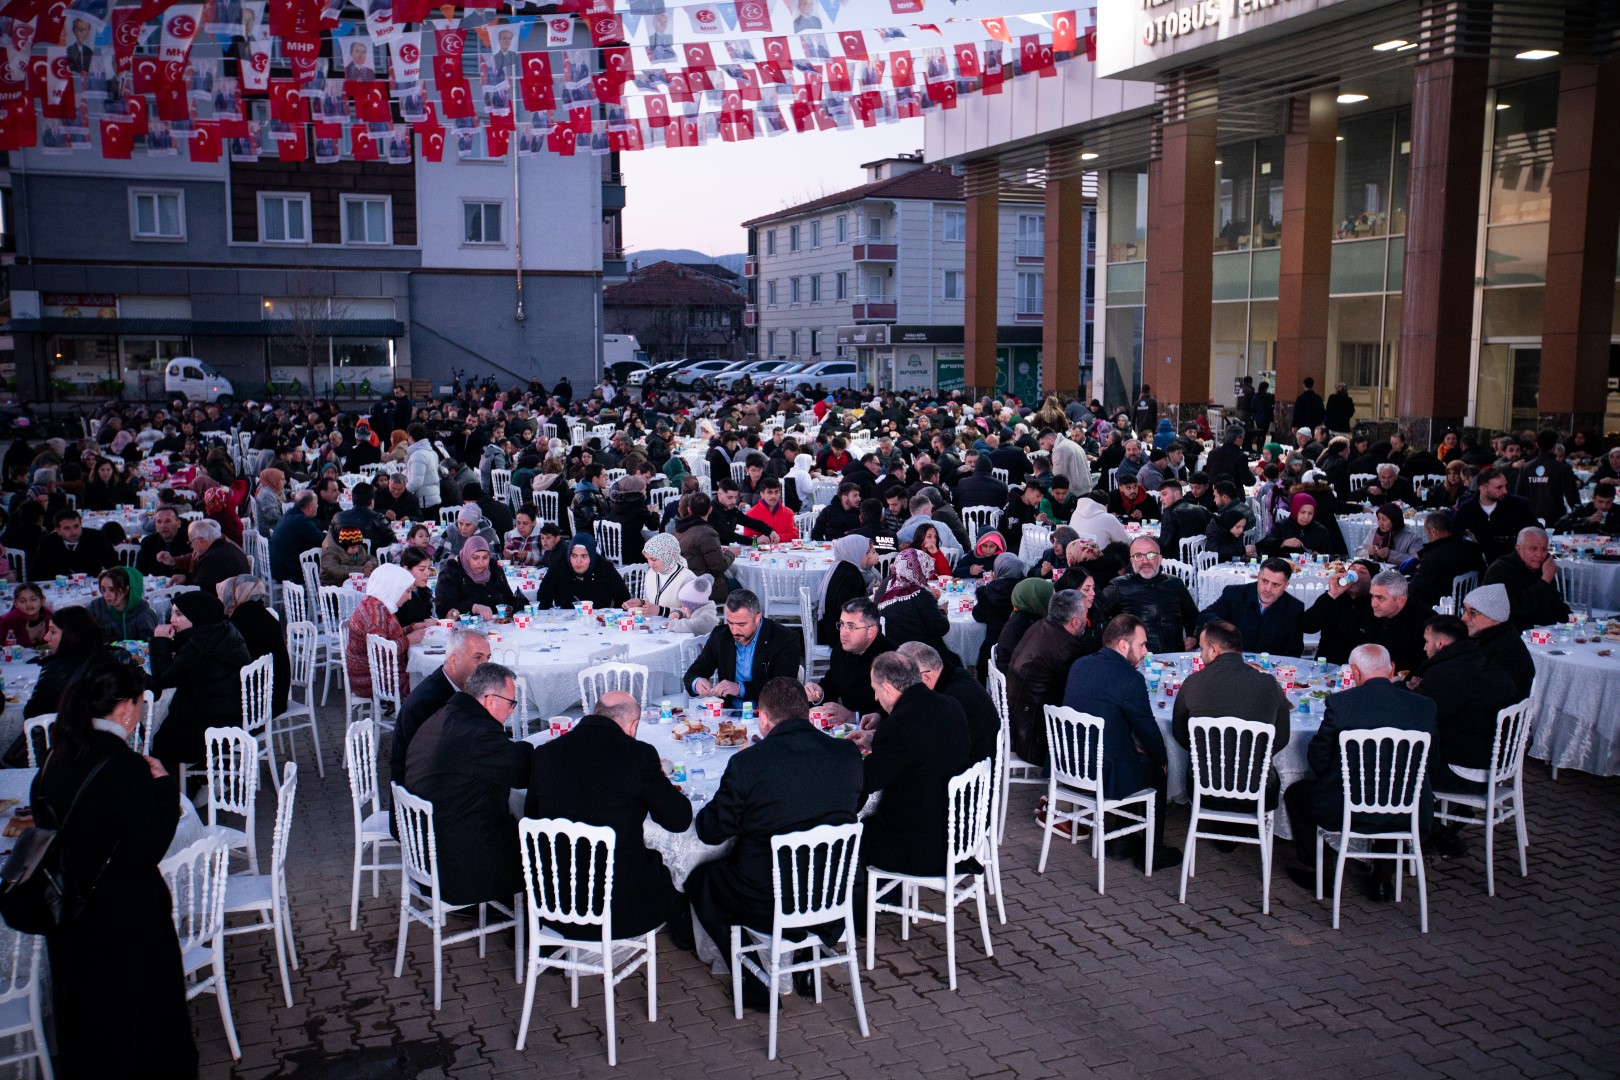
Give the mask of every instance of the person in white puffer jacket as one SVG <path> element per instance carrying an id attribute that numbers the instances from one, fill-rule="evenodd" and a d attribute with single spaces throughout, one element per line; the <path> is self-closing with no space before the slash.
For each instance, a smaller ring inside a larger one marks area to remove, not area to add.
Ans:
<path id="1" fill-rule="evenodd" d="M 407 451 L 405 465 L 408 491 L 415 496 L 424 511 L 436 508 L 441 504 L 439 458 L 425 430 L 419 425 L 413 425 L 410 430 L 411 442 Z"/>
<path id="2" fill-rule="evenodd" d="M 1097 499 L 1098 491 L 1093 492 L 1079 499 L 1077 507 L 1070 520 L 1069 525 L 1079 537 L 1092 539 L 1102 548 L 1113 542 L 1127 543 L 1128 538 L 1123 525 L 1117 518 L 1108 512 L 1105 504 Z"/>

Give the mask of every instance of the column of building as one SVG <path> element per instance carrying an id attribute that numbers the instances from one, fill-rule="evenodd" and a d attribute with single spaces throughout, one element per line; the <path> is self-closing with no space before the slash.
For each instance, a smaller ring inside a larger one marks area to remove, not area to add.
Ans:
<path id="1" fill-rule="evenodd" d="M 964 381 L 969 392 L 976 395 L 993 393 L 996 379 L 996 346 L 997 334 L 1000 167 L 998 158 L 988 158 L 969 162 L 965 167 L 966 238 L 965 257 Z"/>

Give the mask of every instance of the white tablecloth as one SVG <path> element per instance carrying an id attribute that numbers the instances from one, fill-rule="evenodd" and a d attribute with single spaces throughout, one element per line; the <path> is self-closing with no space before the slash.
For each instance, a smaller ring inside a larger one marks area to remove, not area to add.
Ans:
<path id="1" fill-rule="evenodd" d="M 794 582 L 793 600 L 787 604 L 773 604 L 766 613 L 772 616 L 788 616 L 796 619 L 798 615 L 797 588 L 811 589 L 812 603 L 819 593 L 821 581 L 830 570 L 834 562 L 829 544 L 812 542 L 799 549 L 779 549 L 765 552 L 746 547 L 731 566 L 732 573 L 742 587 L 765 599 L 765 572 L 790 575 Z"/>
<path id="2" fill-rule="evenodd" d="M 53 610 L 71 607 L 86 606 L 99 597 L 99 588 L 96 581 L 87 577 L 83 583 L 70 584 L 64 589 L 48 582 L 38 583 L 44 593 L 46 605 Z M 196 591 L 196 587 L 187 585 L 173 586 L 158 583 L 163 579 L 148 578 L 148 585 L 144 595 L 160 622 L 167 621 L 174 597 L 182 593 Z M 11 589 L 0 589 L 0 595 L 9 606 Z"/>
<path id="3" fill-rule="evenodd" d="M 39 678 L 40 666 L 28 660 L 21 659 L 0 664 L 0 673 L 4 679 L 4 706 L 0 713 L 0 753 L 7 749 L 21 732 L 24 709 L 34 690 Z M 174 694 L 174 688 L 164 690 L 155 703 L 155 723 L 160 725 L 166 717 Z M 36 650 L 22 650 L 31 658 Z"/>
<path id="4" fill-rule="evenodd" d="M 189 799 L 182 794 L 179 800 L 181 811 L 174 837 L 165 853 L 165 857 L 176 854 L 219 829 L 205 824 Z M 0 769 L 0 799 L 15 799 L 18 807 L 28 805 L 31 797 L 31 787 L 37 770 L 22 768 L 18 769 Z M 10 854 L 14 844 L 14 839 L 0 837 L 0 861 Z M 0 823 L 10 820 L 13 808 L 7 808 L 0 816 Z"/>
<path id="5" fill-rule="evenodd" d="M 1590 557 L 1590 551 L 1620 551 L 1612 537 L 1559 536 L 1554 539 L 1554 548 L 1560 573 L 1572 578 L 1573 593 L 1578 601 L 1570 604 L 1572 610 L 1585 611 L 1588 597 L 1593 610 L 1620 610 L 1620 561 L 1597 561 Z"/>
<path id="6" fill-rule="evenodd" d="M 1198 575 L 1194 598 L 1201 610 L 1215 602 L 1226 587 L 1236 584 L 1246 584 L 1256 580 L 1260 568 L 1246 563 L 1220 563 L 1203 571 Z M 1325 570 L 1314 568 L 1305 570 L 1296 569 L 1289 581 L 1289 593 L 1302 600 L 1308 608 L 1320 593 L 1309 586 L 1319 585 L 1325 588 L 1330 576 Z"/>
<path id="7" fill-rule="evenodd" d="M 1620 644 L 1559 642 L 1549 645 L 1528 645 L 1536 670 L 1531 710 L 1533 728 L 1529 754 L 1555 768 L 1571 768 L 1603 776 L 1620 775 L 1620 712 L 1615 703 L 1620 700 Z M 1608 650 L 1609 656 L 1597 655 Z"/>

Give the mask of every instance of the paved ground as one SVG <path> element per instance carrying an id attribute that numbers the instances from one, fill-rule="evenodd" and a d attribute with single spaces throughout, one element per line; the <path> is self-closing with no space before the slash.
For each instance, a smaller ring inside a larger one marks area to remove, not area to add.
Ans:
<path id="1" fill-rule="evenodd" d="M 661 941 L 658 1022 L 648 1023 L 640 974 L 620 985 L 618 1074 L 723 1077 L 784 1076 L 1244 1076 L 1613 1076 L 1620 1072 L 1620 928 L 1614 899 L 1620 884 L 1620 782 L 1565 772 L 1556 783 L 1532 763 L 1527 785 L 1532 841 L 1528 880 L 1500 856 L 1497 898 L 1486 897 L 1478 842 L 1471 857 L 1431 868 L 1429 935 L 1419 934 L 1413 894 L 1399 906 L 1372 904 L 1357 891 L 1346 900 L 1342 931 L 1332 931 L 1327 908 L 1278 873 L 1270 917 L 1259 914 L 1258 862 L 1251 847 L 1228 855 L 1203 848 L 1187 906 L 1176 904 L 1176 872 L 1145 878 L 1124 863 L 1109 863 L 1108 896 L 1095 894 L 1095 866 L 1079 849 L 1056 849 L 1046 876 L 1035 873 L 1039 835 L 1030 818 L 1034 788 L 1017 793 L 1004 856 L 1008 922 L 993 926 L 994 958 L 983 957 L 971 922 L 960 931 L 958 993 L 946 989 L 942 929 L 928 926 L 901 943 L 895 923 L 879 924 L 878 966 L 862 975 L 872 1036 L 860 1039 L 844 982 L 834 977 L 821 1007 L 794 997 L 784 1001 L 778 1061 L 767 1062 L 765 1016 L 732 1017 L 728 990 L 694 959 Z M 510 936 L 492 943 L 486 960 L 471 942 L 447 949 L 443 1009 L 433 1011 L 431 953 L 425 931 L 415 928 L 404 977 L 391 978 L 397 928 L 397 882 L 385 881 L 380 899 L 364 894 L 359 931 L 347 930 L 353 825 L 341 759 L 339 710 L 325 709 L 327 776 L 317 779 L 306 743 L 289 876 L 302 968 L 293 975 L 295 1004 L 284 1008 L 268 936 L 230 938 L 227 967 L 243 1058 L 233 1066 L 211 997 L 192 1004 L 206 1077 L 358 1077 L 607 1076 L 600 985 L 583 984 L 580 1009 L 569 1009 L 565 979 L 542 978 L 527 1050 L 513 1049 L 523 990 L 514 983 Z M 268 854 L 273 795 L 261 793 L 261 852 Z M 1169 841 L 1179 846 L 1187 811 L 1172 807 Z"/>

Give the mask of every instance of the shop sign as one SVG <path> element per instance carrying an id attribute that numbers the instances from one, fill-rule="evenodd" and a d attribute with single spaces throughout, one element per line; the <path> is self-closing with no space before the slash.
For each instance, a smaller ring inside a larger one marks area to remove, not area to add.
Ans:
<path id="1" fill-rule="evenodd" d="M 1146 79 L 1204 58 L 1234 38 L 1259 31 L 1336 6 L 1345 0 L 1101 0 L 1097 13 L 1098 74 Z M 1302 28 L 1314 19 L 1288 25 L 1288 33 Z"/>
<path id="2" fill-rule="evenodd" d="M 119 299 L 117 294 L 105 293 L 79 293 L 45 292 L 40 295 L 44 317 L 77 318 L 117 318 L 119 313 L 118 307 Z"/>

